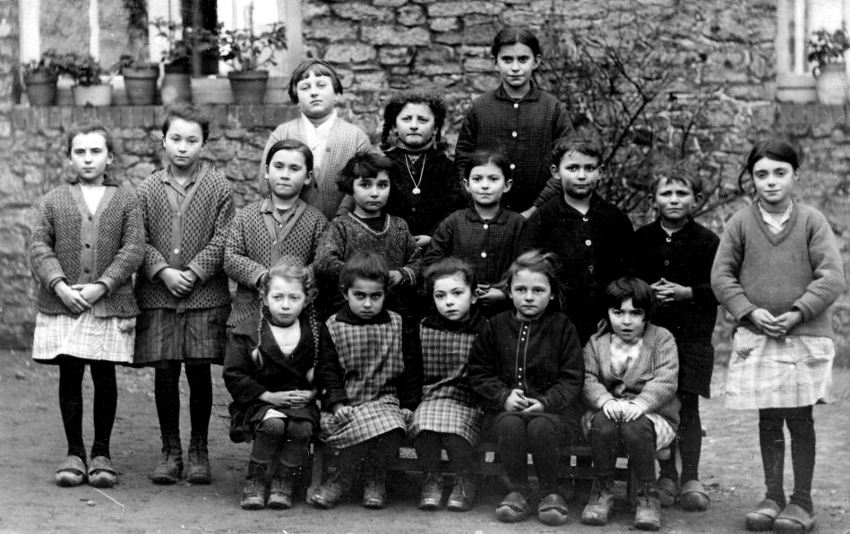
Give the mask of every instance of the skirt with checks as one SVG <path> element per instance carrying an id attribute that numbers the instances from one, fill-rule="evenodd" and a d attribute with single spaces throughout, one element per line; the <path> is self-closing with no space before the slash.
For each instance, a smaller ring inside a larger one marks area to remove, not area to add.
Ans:
<path id="1" fill-rule="evenodd" d="M 358 444 L 396 429 L 406 430 L 407 426 L 404 416 L 399 406 L 399 400 L 393 395 L 384 395 L 373 401 L 368 401 L 355 406 L 351 415 L 343 419 L 338 418 L 329 412 L 323 411 L 321 415 L 321 439 L 327 444 L 335 448 L 344 448 Z"/>
<path id="2" fill-rule="evenodd" d="M 92 311 L 88 310 L 78 316 L 37 314 L 32 356 L 35 361 L 42 363 L 61 363 L 69 357 L 85 361 L 101 361 L 117 363 L 131 363 L 133 358 L 136 318 L 96 317 Z"/>
<path id="3" fill-rule="evenodd" d="M 474 447 L 477 443 L 480 435 L 483 413 L 481 409 L 450 398 L 436 398 L 438 399 L 425 400 L 416 408 L 411 429 L 412 436 L 417 436 L 422 430 L 440 433 L 460 435 Z"/>
<path id="4" fill-rule="evenodd" d="M 831 383 L 832 365 L 835 354 L 832 338 L 822 336 L 788 336 L 780 338 L 772 338 L 740 326 L 734 334 L 726 388 L 727 406 L 734 409 L 790 408 L 807 406 L 827 402 Z"/>

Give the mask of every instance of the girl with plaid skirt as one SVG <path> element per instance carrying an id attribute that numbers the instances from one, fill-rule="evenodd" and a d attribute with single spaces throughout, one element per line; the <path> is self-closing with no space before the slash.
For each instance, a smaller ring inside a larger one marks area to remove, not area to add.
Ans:
<path id="1" fill-rule="evenodd" d="M 843 265 L 836 240 L 826 218 L 818 211 L 797 201 L 791 194 L 799 178 L 800 155 L 788 142 L 769 140 L 755 144 L 748 157 L 745 168 L 752 179 L 756 200 L 752 205 L 737 212 L 727 223 L 712 269 L 711 284 L 717 299 L 739 322 L 734 335 L 727 384 L 727 404 L 734 409 L 759 409 L 759 439 L 767 491 L 765 497 L 745 519 L 746 529 L 791 533 L 808 532 L 815 524 L 811 491 L 816 449 L 812 405 L 827 401 L 834 355 L 833 332 L 827 307 L 845 290 Z M 794 490 L 787 502 L 783 484 L 785 448 L 784 424 L 790 432 Z"/>
<path id="2" fill-rule="evenodd" d="M 396 456 L 401 439 L 405 435 L 411 413 L 401 409 L 400 395 L 410 395 L 414 390 L 409 378 L 412 374 L 404 358 L 402 346 L 402 320 L 399 315 L 383 307 L 390 276 L 387 263 L 380 254 L 359 252 L 353 255 L 344 265 L 339 277 L 339 284 L 346 301 L 341 310 L 327 320 L 321 330 L 318 379 L 323 407 L 321 418 L 321 437 L 327 445 L 339 450 L 337 469 L 333 476 L 321 485 L 311 500 L 317 507 L 328 508 L 334 507 L 351 486 L 360 469 L 364 475 L 363 507 L 382 508 L 386 505 L 386 460 Z"/>
<path id="3" fill-rule="evenodd" d="M 473 268 L 457 258 L 446 258 L 432 265 L 425 272 L 426 294 L 431 296 L 436 307 L 436 312 L 422 320 L 415 340 L 419 342 L 414 360 L 421 362 L 422 370 L 416 390 L 421 391 L 422 401 L 415 410 L 411 430 L 418 459 L 425 477 L 418 508 L 425 510 L 437 510 L 442 504 L 443 485 L 440 468 L 441 450 L 445 448 L 457 474 L 446 506 L 452 511 L 467 511 L 472 507 L 476 491 L 476 483 L 472 471 L 475 461 L 473 448 L 477 443 L 481 427 L 482 412 L 476 395 L 469 384 L 467 364 L 473 341 L 488 321 L 473 306 L 477 299 L 474 290 L 476 282 Z"/>
<path id="4" fill-rule="evenodd" d="M 271 268 L 261 285 L 262 311 L 258 320 L 244 322 L 230 332 L 223 376 L 225 384 L 234 399 L 229 408 L 232 420 L 231 439 L 235 442 L 253 442 L 245 487 L 241 497 L 241 507 L 246 510 L 271 509 L 286 509 L 291 507 L 294 475 L 304 462 L 311 437 L 319 424 L 319 411 L 315 403 L 316 392 L 312 385 L 315 364 L 318 358 L 319 324 L 309 305 L 315 296 L 316 288 L 311 272 L 297 259 L 283 258 Z M 267 475 L 272 477 L 266 500 Z"/>
<path id="5" fill-rule="evenodd" d="M 76 486 L 87 480 L 94 487 L 112 487 L 118 478 L 110 459 L 110 440 L 117 404 L 115 363 L 132 363 L 136 317 L 139 312 L 132 290 L 131 277 L 144 259 L 144 229 L 137 199 L 133 192 L 118 185 L 105 171 L 113 158 L 112 138 L 101 123 L 77 125 L 70 131 L 67 148 L 68 161 L 75 174 L 70 183 L 55 188 L 46 195 L 36 216 L 29 245 L 30 262 L 38 284 L 37 315 L 32 354 L 35 362 L 59 364 L 59 403 L 68 446 L 67 456 L 55 473 L 55 482 L 61 486 Z M 90 368 L 94 389 L 94 440 L 91 450 L 91 461 L 87 467 L 82 428 L 83 411 L 82 384 L 86 364 Z"/>
<path id="6" fill-rule="evenodd" d="M 190 393 L 191 438 L 188 450 L 187 480 L 194 484 L 208 484 L 211 480 L 207 440 L 213 400 L 211 364 L 222 364 L 226 342 L 226 321 L 231 308 L 227 277 L 223 269 L 224 248 L 228 229 L 234 215 L 231 189 L 227 178 L 211 164 L 200 160 L 208 140 L 211 119 L 205 111 L 182 102 L 168 109 L 162 127 L 162 141 L 165 152 L 166 167 L 154 173 L 141 184 L 138 190 L 147 237 L 145 261 L 137 279 L 136 293 L 142 312 L 137 328 L 135 364 L 155 368 L 154 391 L 162 441 L 161 457 L 151 476 L 154 484 L 175 484 L 183 472 L 182 448 L 180 434 L 180 374 L 184 366 Z"/>

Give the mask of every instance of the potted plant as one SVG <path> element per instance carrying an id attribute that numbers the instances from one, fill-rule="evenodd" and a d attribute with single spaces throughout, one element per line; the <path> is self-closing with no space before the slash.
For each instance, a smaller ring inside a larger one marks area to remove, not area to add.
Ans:
<path id="1" fill-rule="evenodd" d="M 842 105 L 848 98 L 847 68 L 844 55 L 850 47 L 850 39 L 845 29 L 842 28 L 831 33 L 823 28 L 814 32 L 806 44 L 809 51 L 807 58 L 809 62 L 814 63 L 813 73 L 817 80 L 817 87 L 818 97 L 821 103 L 832 105 Z"/>
<path id="2" fill-rule="evenodd" d="M 132 105 L 152 105 L 156 103 L 157 87 L 157 82 L 159 75 L 159 66 L 154 63 L 134 58 L 128 54 L 124 54 L 120 58 L 115 70 L 121 73 L 124 78 L 124 82 L 128 103 Z"/>
<path id="3" fill-rule="evenodd" d="M 49 49 L 44 52 L 39 60 L 35 60 L 25 63 L 21 67 L 22 81 L 25 86 L 29 103 L 33 106 L 49 106 L 54 105 L 56 99 L 58 78 L 62 71 L 61 56 L 53 49 Z"/>
<path id="4" fill-rule="evenodd" d="M 62 59 L 63 65 L 63 73 L 70 75 L 74 81 L 72 89 L 76 106 L 107 106 L 111 105 L 112 92 L 111 79 L 105 83 L 101 76 L 107 74 L 96 59 L 89 55 L 82 55 L 72 52 L 64 55 Z"/>
<path id="5" fill-rule="evenodd" d="M 191 101 L 191 55 L 192 49 L 190 45 L 191 39 L 187 41 L 182 37 L 184 32 L 177 23 L 160 17 L 150 23 L 157 31 L 156 36 L 166 41 L 167 47 L 163 52 L 161 60 L 163 67 L 163 79 L 161 89 L 161 96 L 164 104 L 168 104 L 178 100 Z"/>

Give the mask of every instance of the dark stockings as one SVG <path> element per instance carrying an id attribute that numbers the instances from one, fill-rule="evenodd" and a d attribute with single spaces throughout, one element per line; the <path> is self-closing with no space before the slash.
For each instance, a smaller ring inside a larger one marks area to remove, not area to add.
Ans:
<path id="1" fill-rule="evenodd" d="M 468 475 L 475 461 L 473 448 L 465 438 L 455 434 L 441 433 L 429 431 L 422 431 L 416 438 L 414 445 L 419 462 L 425 474 L 438 474 L 440 470 L 441 450 L 446 450 L 454 471 L 462 475 Z"/>
<path id="2" fill-rule="evenodd" d="M 699 410 L 699 395 L 689 392 L 682 391 L 677 394 L 681 402 L 680 417 L 680 422 L 678 430 L 679 437 L 678 442 L 682 465 L 681 484 L 693 480 L 698 480 L 702 440 L 702 428 Z M 678 476 L 676 465 L 676 448 L 671 446 L 671 455 L 669 460 L 659 460 L 661 476 L 676 481 Z"/>
<path id="3" fill-rule="evenodd" d="M 281 463 L 288 467 L 299 467 L 302 463 L 313 432 L 313 425 L 308 421 L 277 418 L 271 418 L 261 422 L 254 435 L 254 440 L 250 458 L 253 463 L 268 464 L 277 457 Z"/>
<path id="4" fill-rule="evenodd" d="M 783 423 L 788 427 L 791 439 L 791 450 L 794 479 L 794 491 L 789 501 L 798 505 L 811 514 L 813 510 L 811 495 L 811 488 L 815 463 L 816 439 L 811 406 L 795 408 L 772 408 L 759 410 L 759 436 L 765 477 L 766 497 L 773 500 L 782 508 L 786 505 L 783 483 L 785 448 L 785 441 Z"/>
<path id="5" fill-rule="evenodd" d="M 557 487 L 557 465 L 560 447 L 562 446 L 564 430 L 553 418 L 542 416 L 529 418 L 502 412 L 497 418 L 496 423 L 497 446 L 500 460 L 504 466 L 509 478 L 512 490 L 521 490 L 527 486 L 527 453 L 531 454 L 541 493 L 545 495 L 555 491 Z"/>
<path id="6" fill-rule="evenodd" d="M 156 368 L 155 375 L 155 396 L 157 410 L 162 436 L 179 436 L 180 402 L 180 394 L 179 383 L 182 361 L 167 361 L 165 366 Z M 192 436 L 207 437 L 212 407 L 212 385 L 210 364 L 185 365 L 187 379 L 190 391 L 190 408 L 191 430 Z"/>
<path id="7" fill-rule="evenodd" d="M 364 472 L 378 474 L 385 472 L 388 459 L 396 456 L 403 434 L 402 430 L 396 429 L 352 446 L 341 449 L 337 461 L 340 478 L 351 481 L 356 477 L 358 468 L 362 468 Z"/>
<path id="8" fill-rule="evenodd" d="M 94 440 L 91 452 L 91 457 L 102 456 L 110 457 L 110 439 L 115 417 L 117 404 L 117 388 L 114 363 L 109 362 L 90 363 L 90 371 L 94 387 Z M 68 446 L 68 455 L 75 455 L 85 460 L 86 454 L 82 429 L 83 410 L 82 383 L 85 367 L 84 363 L 62 363 L 60 367 L 59 400 Z"/>

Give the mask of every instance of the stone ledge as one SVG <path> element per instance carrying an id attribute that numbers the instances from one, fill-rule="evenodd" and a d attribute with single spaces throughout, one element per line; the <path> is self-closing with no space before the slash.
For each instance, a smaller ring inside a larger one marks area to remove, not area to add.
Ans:
<path id="1" fill-rule="evenodd" d="M 815 134 L 822 131 L 826 135 L 834 129 L 839 128 L 846 130 L 850 129 L 850 103 L 842 106 L 833 106 L 816 103 L 796 103 L 780 102 L 776 111 L 776 125 L 781 130 L 788 130 L 798 135 Z"/>
<path id="2" fill-rule="evenodd" d="M 65 130 L 75 123 L 82 121 L 96 119 L 113 128 L 159 128 L 164 116 L 164 106 L 125 106 L 91 107 L 62 106 L 40 107 L 17 106 L 11 110 L 12 132 L 26 131 Z M 222 129 L 237 128 L 273 128 L 298 116 L 297 106 L 292 105 L 208 105 L 214 117 L 214 127 Z"/>

